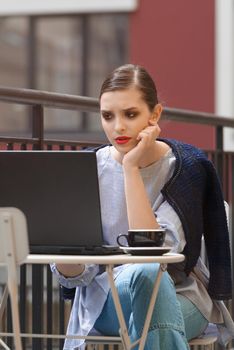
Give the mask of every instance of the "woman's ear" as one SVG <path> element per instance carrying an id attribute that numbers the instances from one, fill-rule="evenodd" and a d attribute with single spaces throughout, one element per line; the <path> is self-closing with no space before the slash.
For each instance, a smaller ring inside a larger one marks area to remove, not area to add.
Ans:
<path id="1" fill-rule="evenodd" d="M 154 108 L 154 109 L 150 118 L 151 123 L 154 125 L 158 123 L 160 119 L 161 115 L 163 109 L 161 104 L 158 103 Z"/>

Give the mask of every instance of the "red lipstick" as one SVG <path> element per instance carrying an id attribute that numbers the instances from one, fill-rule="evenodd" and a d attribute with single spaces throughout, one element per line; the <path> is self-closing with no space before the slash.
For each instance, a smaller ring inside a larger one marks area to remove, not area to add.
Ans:
<path id="1" fill-rule="evenodd" d="M 116 138 L 115 139 L 116 143 L 119 144 L 125 144 L 132 138 L 125 136 L 120 136 Z"/>

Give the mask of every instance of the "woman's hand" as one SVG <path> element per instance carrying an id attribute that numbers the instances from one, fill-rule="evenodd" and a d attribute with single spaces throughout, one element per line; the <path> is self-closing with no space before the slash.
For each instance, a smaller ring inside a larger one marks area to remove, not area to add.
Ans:
<path id="1" fill-rule="evenodd" d="M 156 145 L 156 139 L 160 133 L 160 129 L 157 123 L 150 122 L 148 126 L 141 131 L 138 136 L 139 141 L 137 145 L 127 153 L 124 156 L 122 161 L 124 177 L 125 191 L 128 219 L 129 227 L 132 229 L 147 228 L 159 228 L 159 225 L 156 219 L 153 211 L 151 207 L 151 204 L 146 191 L 139 168 L 146 166 L 153 162 L 158 156 L 158 148 Z"/>
<path id="2" fill-rule="evenodd" d="M 146 152 L 150 150 L 150 149 L 154 147 L 156 138 L 158 137 L 161 131 L 160 127 L 156 122 L 156 125 L 153 121 L 149 121 L 149 125 L 138 134 L 137 140 L 139 140 L 138 144 L 124 156 L 122 162 L 123 166 L 127 166 L 139 168 L 140 164 L 144 157 Z"/>
<path id="3" fill-rule="evenodd" d="M 83 273 L 84 269 L 85 269 L 85 265 L 77 264 L 56 264 L 56 266 L 58 270 L 63 276 L 68 277 L 75 277 Z"/>

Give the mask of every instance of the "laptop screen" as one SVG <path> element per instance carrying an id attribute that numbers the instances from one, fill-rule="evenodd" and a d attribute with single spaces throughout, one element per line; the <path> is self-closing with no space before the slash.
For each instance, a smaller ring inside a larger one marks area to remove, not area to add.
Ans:
<path id="1" fill-rule="evenodd" d="M 102 246 L 103 242 L 98 182 L 96 158 L 96 153 L 91 151 L 0 151 L 0 207 L 16 207 L 22 210 L 26 216 L 28 229 L 30 252 L 56 254 L 77 247 L 78 253 L 80 247 Z"/>

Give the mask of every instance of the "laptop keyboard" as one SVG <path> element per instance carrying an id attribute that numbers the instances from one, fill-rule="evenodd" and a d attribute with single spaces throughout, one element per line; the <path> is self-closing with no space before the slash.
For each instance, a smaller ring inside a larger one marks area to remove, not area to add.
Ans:
<path id="1" fill-rule="evenodd" d="M 113 255 L 124 254 L 123 250 L 118 247 L 120 246 L 110 246 L 106 245 L 108 246 L 103 246 L 97 247 L 97 246 L 88 248 L 90 247 L 74 248 L 65 248 L 61 249 L 60 254 L 87 255 Z"/>

